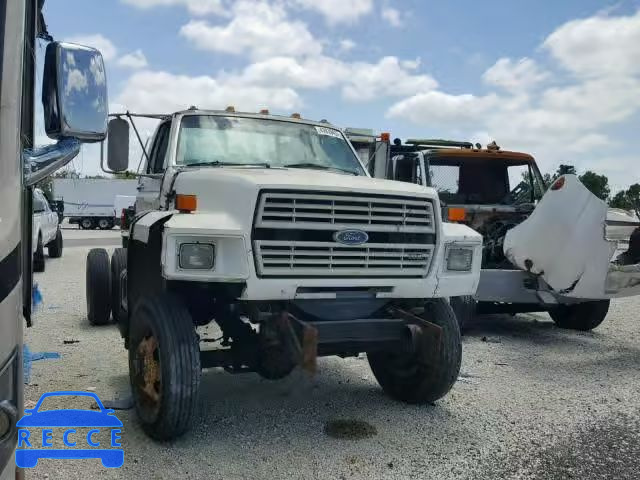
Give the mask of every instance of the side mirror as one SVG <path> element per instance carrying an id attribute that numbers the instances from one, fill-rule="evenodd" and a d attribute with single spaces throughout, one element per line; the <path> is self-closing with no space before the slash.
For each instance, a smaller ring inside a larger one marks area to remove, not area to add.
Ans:
<path id="1" fill-rule="evenodd" d="M 68 43 L 54 42 L 47 46 L 45 57 L 43 91 L 42 95 L 45 117 L 45 130 L 48 136 L 55 139 L 74 138 L 84 142 L 96 142 L 104 140 L 107 130 L 108 106 L 105 68 L 101 53 L 96 49 Z"/>
<path id="2" fill-rule="evenodd" d="M 115 118 L 110 121 L 108 126 L 107 149 L 107 164 L 110 170 L 114 172 L 122 172 L 127 170 L 129 163 L 129 122 L 121 118 Z"/>
<path id="3" fill-rule="evenodd" d="M 80 152 L 81 142 L 101 142 L 107 134 L 108 104 L 106 75 L 102 55 L 97 49 L 68 43 L 52 42 L 47 47 L 45 55 L 42 96 L 45 131 L 49 137 L 58 140 L 56 144 L 23 151 L 24 177 L 25 186 L 31 186 L 50 175 L 73 159 Z"/>

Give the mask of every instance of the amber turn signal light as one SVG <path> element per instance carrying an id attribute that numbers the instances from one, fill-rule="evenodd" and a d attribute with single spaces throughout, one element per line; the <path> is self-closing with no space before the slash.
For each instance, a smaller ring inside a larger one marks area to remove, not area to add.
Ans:
<path id="1" fill-rule="evenodd" d="M 449 221 L 464 221 L 466 218 L 466 211 L 464 208 L 454 207 L 452 208 L 448 208 L 448 217 Z"/>
<path id="2" fill-rule="evenodd" d="M 175 202 L 176 209 L 183 213 L 189 213 L 195 211 L 197 208 L 197 199 L 196 195 L 177 194 Z"/>

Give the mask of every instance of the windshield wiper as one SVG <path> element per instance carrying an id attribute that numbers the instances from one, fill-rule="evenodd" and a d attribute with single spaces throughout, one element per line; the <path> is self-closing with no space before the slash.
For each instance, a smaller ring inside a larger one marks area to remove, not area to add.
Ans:
<path id="1" fill-rule="evenodd" d="M 242 163 L 232 162 L 210 161 L 200 162 L 184 164 L 183 166 L 186 167 L 211 166 L 235 166 L 256 167 L 271 168 L 270 164 L 266 162 L 260 163 Z"/>
<path id="2" fill-rule="evenodd" d="M 357 176 L 360 174 L 352 170 L 339 168 L 340 167 L 333 167 L 321 165 L 313 163 L 298 163 L 294 164 L 286 164 L 282 167 L 289 168 L 314 169 L 320 170 L 333 171 L 337 171 Z"/>

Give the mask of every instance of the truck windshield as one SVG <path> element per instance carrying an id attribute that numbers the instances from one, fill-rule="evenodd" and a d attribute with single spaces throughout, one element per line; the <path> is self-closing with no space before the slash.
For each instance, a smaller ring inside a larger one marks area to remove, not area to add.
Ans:
<path id="1" fill-rule="evenodd" d="M 485 160 L 479 159 L 463 162 L 458 159 L 432 158 L 429 162 L 429 184 L 437 190 L 442 201 L 447 204 L 477 204 L 481 205 L 494 204 L 514 205 L 534 202 L 542 196 L 542 189 L 538 180 L 529 168 L 528 164 L 516 164 L 495 159 Z"/>
<path id="2" fill-rule="evenodd" d="M 284 121 L 227 116 L 201 115 L 187 115 L 182 120 L 179 136 L 176 163 L 183 166 L 198 165 L 224 166 L 226 165 L 303 168 L 341 172 L 357 175 L 364 175 L 364 171 L 341 132 L 333 128 Z"/>

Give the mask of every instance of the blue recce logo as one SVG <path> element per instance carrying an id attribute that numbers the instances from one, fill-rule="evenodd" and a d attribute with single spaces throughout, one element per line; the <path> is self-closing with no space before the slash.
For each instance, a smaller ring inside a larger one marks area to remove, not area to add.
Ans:
<path id="1" fill-rule="evenodd" d="M 21 468 L 34 468 L 40 458 L 65 459 L 80 459 L 91 458 L 100 459 L 105 468 L 120 468 L 124 462 L 124 453 L 120 442 L 122 422 L 114 415 L 114 410 L 105 408 L 97 395 L 93 393 L 73 391 L 43 393 L 34 409 L 25 409 L 25 415 L 17 422 L 18 432 L 18 445 L 15 455 L 16 465 Z M 96 411 L 78 409 L 65 409 L 38 411 L 46 398 L 60 396 L 84 396 L 93 398 L 100 409 Z M 63 449 L 53 448 L 53 428 L 63 427 L 62 440 L 67 448 Z M 105 430 L 109 431 L 109 448 L 97 441 L 96 436 Z M 85 434 L 78 433 L 76 428 L 88 428 L 92 428 Z M 42 429 L 40 434 L 36 434 L 35 428 Z"/>

